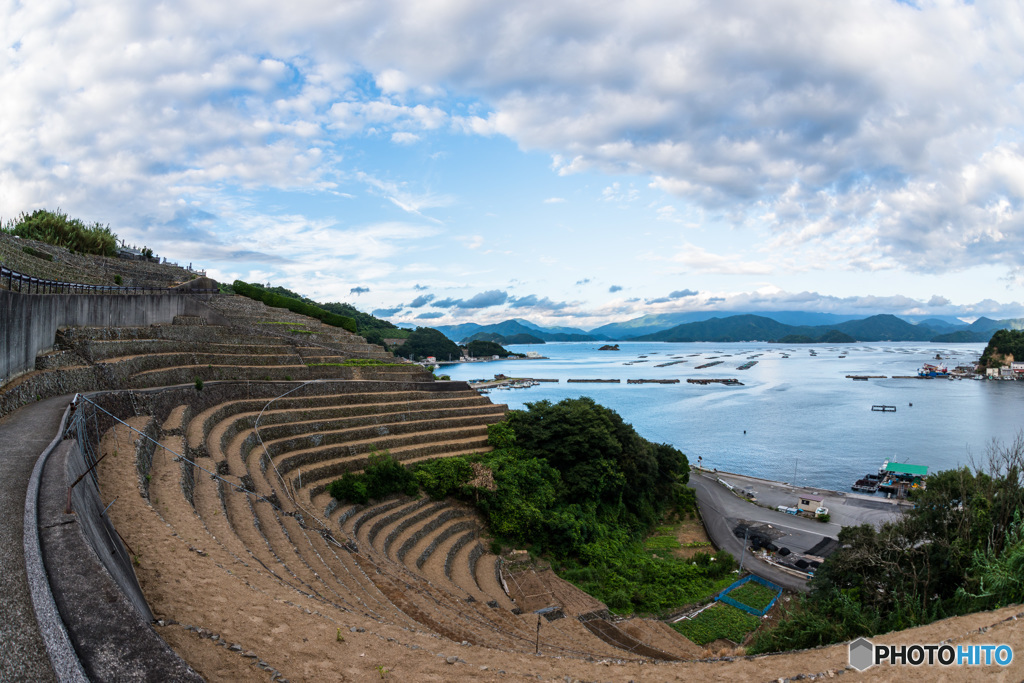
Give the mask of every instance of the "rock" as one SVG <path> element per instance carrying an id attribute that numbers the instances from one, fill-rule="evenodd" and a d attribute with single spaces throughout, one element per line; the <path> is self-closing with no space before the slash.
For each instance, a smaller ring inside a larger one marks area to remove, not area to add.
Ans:
<path id="1" fill-rule="evenodd" d="M 450 656 L 446 658 L 446 662 L 450 665 L 452 665 L 456 664 L 459 660 L 459 658 L 455 656 Z"/>
<path id="2" fill-rule="evenodd" d="M 241 652 L 242 648 L 239 644 L 235 643 L 236 644 L 232 644 L 227 648 L 231 651 L 236 652 Z"/>

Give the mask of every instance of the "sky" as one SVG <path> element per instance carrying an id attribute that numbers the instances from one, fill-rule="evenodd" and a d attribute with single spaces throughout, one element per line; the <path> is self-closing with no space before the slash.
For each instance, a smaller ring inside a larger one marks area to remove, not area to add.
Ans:
<path id="1" fill-rule="evenodd" d="M 345 301 L 395 322 L 430 325 L 526 318 L 538 324 L 589 328 L 654 312 L 775 310 L 1006 317 L 1024 317 L 1024 5 L 1014 1 L 764 0 L 575 1 L 439 0 L 99 2 L 0 0 L 0 217 L 5 222 L 42 207 L 108 225 L 131 245 L 148 246 L 171 261 L 203 268 L 216 280 L 273 283 L 322 301 Z"/>

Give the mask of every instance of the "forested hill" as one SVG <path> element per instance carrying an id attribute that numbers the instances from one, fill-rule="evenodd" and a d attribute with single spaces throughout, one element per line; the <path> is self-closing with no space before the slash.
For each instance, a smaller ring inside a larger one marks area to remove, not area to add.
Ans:
<path id="1" fill-rule="evenodd" d="M 985 367 L 998 367 L 1009 364 L 1013 360 L 1024 360 L 1024 331 L 1018 330 L 997 330 L 992 336 L 981 357 L 979 363 Z"/>
<path id="2" fill-rule="evenodd" d="M 763 316 L 747 314 L 684 324 L 659 332 L 635 338 L 636 341 L 694 342 L 698 341 L 719 342 L 773 341 L 785 338 L 799 338 L 814 342 L 829 343 L 831 339 L 842 339 L 835 332 L 843 333 L 853 339 L 865 342 L 894 341 L 960 341 L 971 342 L 986 341 L 992 331 L 971 331 L 971 335 L 958 335 L 965 338 L 943 340 L 939 337 L 948 335 L 948 330 L 938 330 L 925 324 L 914 325 L 892 315 L 876 315 L 863 319 L 822 326 L 794 326 L 784 324 Z"/>

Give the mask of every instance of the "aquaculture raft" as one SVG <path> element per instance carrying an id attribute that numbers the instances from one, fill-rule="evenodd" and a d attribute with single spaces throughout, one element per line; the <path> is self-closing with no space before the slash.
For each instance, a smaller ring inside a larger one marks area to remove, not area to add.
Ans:
<path id="1" fill-rule="evenodd" d="M 678 379 L 627 379 L 627 384 L 646 384 L 650 383 L 659 384 L 676 384 L 681 381 Z"/>
<path id="2" fill-rule="evenodd" d="M 743 386 L 743 383 L 734 378 L 688 378 L 686 383 L 704 385 L 717 383 L 729 386 Z"/>

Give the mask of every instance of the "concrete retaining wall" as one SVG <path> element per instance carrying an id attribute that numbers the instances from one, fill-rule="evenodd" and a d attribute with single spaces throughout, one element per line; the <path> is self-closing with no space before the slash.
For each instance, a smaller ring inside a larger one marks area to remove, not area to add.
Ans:
<path id="1" fill-rule="evenodd" d="M 205 316 L 210 323 L 222 324 L 222 317 L 195 297 L 172 293 L 144 295 L 61 294 L 57 295 L 24 294 L 0 289 L 0 386 L 19 374 L 35 369 L 36 354 L 52 348 L 57 330 L 62 327 L 87 326 L 121 327 L 151 325 L 155 323 L 171 323 L 176 315 Z"/>

